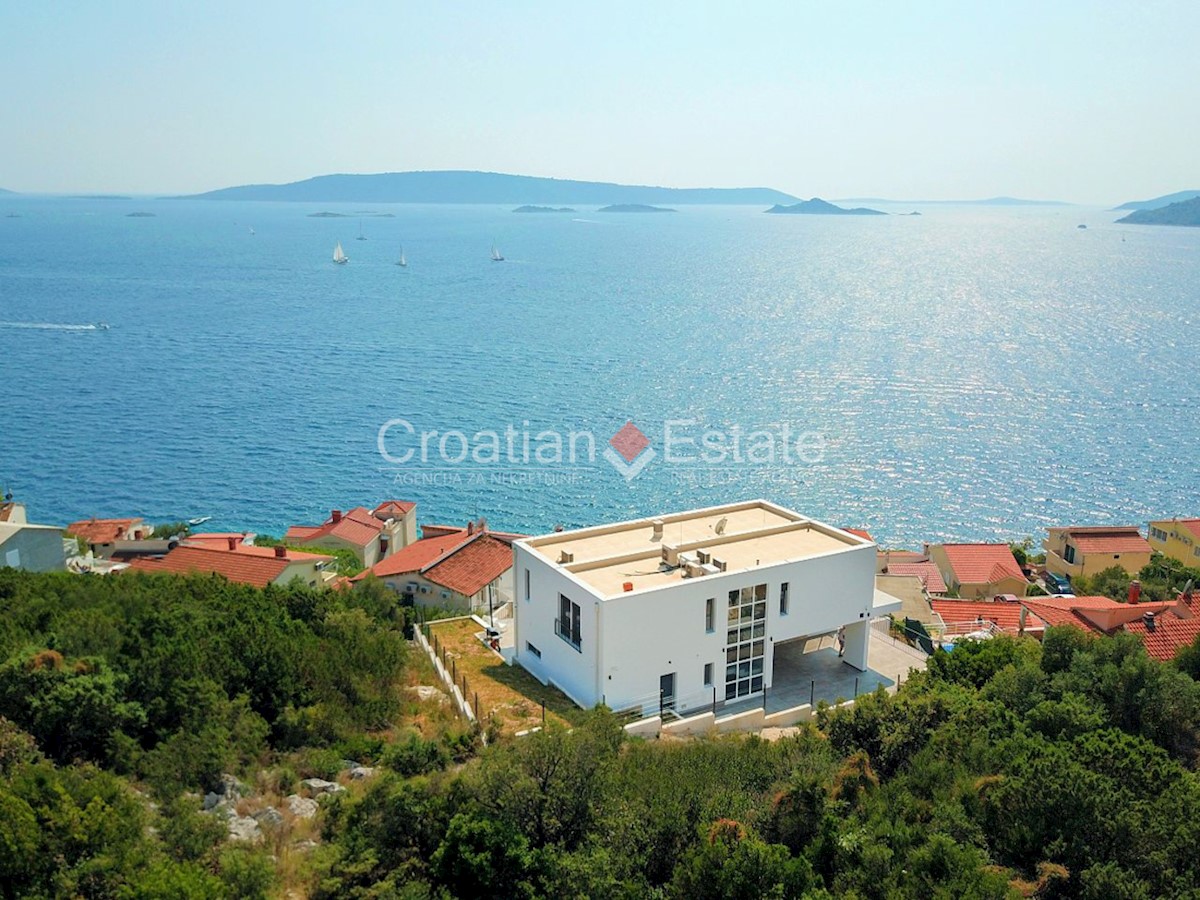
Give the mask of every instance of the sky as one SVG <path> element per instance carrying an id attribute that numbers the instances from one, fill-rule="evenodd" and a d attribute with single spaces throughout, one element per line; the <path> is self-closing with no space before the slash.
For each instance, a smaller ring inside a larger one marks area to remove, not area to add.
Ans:
<path id="1" fill-rule="evenodd" d="M 1200 186 L 1200 4 L 1196 0 L 872 2 L 626 3 L 391 3 L 223 2 L 46 1 L 0 3 L 0 78 L 8 88 L 0 113 L 0 187 L 26 192 L 188 193 L 247 183 L 288 182 L 328 173 L 463 169 L 670 186 L 768 186 L 799 196 L 958 199 L 1004 195 L 1108 205 Z"/>

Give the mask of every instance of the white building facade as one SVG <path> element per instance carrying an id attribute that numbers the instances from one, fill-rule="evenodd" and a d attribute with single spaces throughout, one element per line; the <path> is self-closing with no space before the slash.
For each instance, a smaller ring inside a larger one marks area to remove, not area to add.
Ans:
<path id="1" fill-rule="evenodd" d="M 775 645 L 845 630 L 845 662 L 865 671 L 871 618 L 894 610 L 877 602 L 874 586 L 876 546 L 872 542 L 763 500 L 746 502 L 526 539 L 514 543 L 514 660 L 544 682 L 553 684 L 584 708 L 603 703 L 616 710 L 664 705 L 679 712 L 746 700 L 772 688 Z"/>

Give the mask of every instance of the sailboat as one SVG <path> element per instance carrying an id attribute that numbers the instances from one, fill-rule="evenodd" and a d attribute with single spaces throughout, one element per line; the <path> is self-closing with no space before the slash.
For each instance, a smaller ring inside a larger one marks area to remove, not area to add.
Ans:
<path id="1" fill-rule="evenodd" d="M 360 227 L 359 234 L 356 239 L 360 241 L 366 240 L 365 234 L 363 232 L 362 221 L 360 217 Z"/>
<path id="2" fill-rule="evenodd" d="M 407 262 L 403 247 L 401 244 L 399 258 L 395 265 L 402 267 L 407 267 Z"/>
<path id="3" fill-rule="evenodd" d="M 335 247 L 333 255 L 333 261 L 337 264 L 346 264 L 350 259 L 345 255 L 339 240 Z"/>
<path id="4" fill-rule="evenodd" d="M 255 235 L 256 233 L 253 227 L 251 225 L 249 228 L 249 234 L 251 235 Z"/>
<path id="5" fill-rule="evenodd" d="M 491 250 L 491 255 L 490 257 L 492 261 L 497 262 L 504 261 L 505 258 L 503 256 L 499 251 L 494 243 L 493 244 Z"/>

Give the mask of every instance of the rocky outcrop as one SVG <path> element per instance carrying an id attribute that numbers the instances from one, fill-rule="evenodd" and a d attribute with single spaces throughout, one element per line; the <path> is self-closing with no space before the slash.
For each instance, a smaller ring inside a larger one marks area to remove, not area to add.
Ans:
<path id="1" fill-rule="evenodd" d="M 312 819 L 316 814 L 318 810 L 318 804 L 316 800 L 304 797 L 298 794 L 292 794 L 287 797 L 285 801 L 286 807 L 291 814 L 297 818 L 302 819 Z"/>
<path id="2" fill-rule="evenodd" d="M 301 781 L 301 786 L 311 794 L 317 796 L 324 794 L 335 794 L 346 790 L 342 785 L 322 779 L 316 778 L 309 778 Z"/>

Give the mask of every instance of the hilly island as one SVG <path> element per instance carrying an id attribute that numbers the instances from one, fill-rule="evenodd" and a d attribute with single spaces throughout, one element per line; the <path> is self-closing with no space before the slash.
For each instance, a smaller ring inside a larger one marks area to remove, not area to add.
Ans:
<path id="1" fill-rule="evenodd" d="M 1118 223 L 1152 225 L 1200 226 L 1200 195 L 1189 199 L 1159 207 L 1138 209 L 1117 221 Z"/>
<path id="2" fill-rule="evenodd" d="M 563 205 L 656 204 L 735 204 L 758 205 L 796 202 L 797 198 L 771 188 L 674 188 L 581 181 L 473 171 L 421 171 L 375 174 L 331 174 L 286 184 L 265 184 L 230 187 L 190 196 L 190 199 L 329 202 Z"/>
<path id="3" fill-rule="evenodd" d="M 832 215 L 887 215 L 887 213 L 869 208 L 846 208 L 840 207 L 818 198 L 813 198 L 808 201 L 801 201 L 791 205 L 776 205 L 765 211 L 772 214 Z"/>

